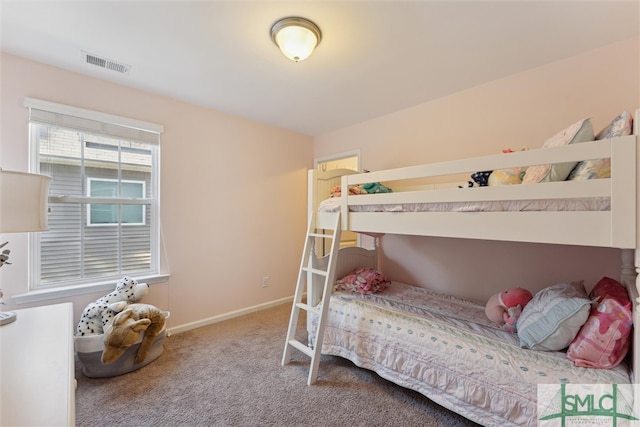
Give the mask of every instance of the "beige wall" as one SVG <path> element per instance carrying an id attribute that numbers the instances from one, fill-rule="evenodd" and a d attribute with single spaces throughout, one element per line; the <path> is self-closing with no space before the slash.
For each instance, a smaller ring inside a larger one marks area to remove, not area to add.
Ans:
<path id="1" fill-rule="evenodd" d="M 319 157 L 360 148 L 363 168 L 373 170 L 496 153 L 505 148 L 540 147 L 546 139 L 570 124 L 584 117 L 591 117 L 596 132 L 623 110 L 633 111 L 640 107 L 639 90 L 639 40 L 635 38 L 489 83 L 440 99 L 314 138 L 314 156 Z M 604 274 L 618 275 L 619 251 L 544 245 L 527 245 L 511 243 L 395 236 L 385 236 L 383 240 L 382 267 L 391 277 L 453 293 L 483 299 L 504 288 L 521 285 L 537 289 L 561 280 L 586 279 L 589 287 Z"/>
<path id="2" fill-rule="evenodd" d="M 168 282 L 153 285 L 149 294 L 143 301 L 171 311 L 170 327 L 174 328 L 290 297 L 294 289 L 306 225 L 306 170 L 312 166 L 312 138 L 130 88 L 66 71 L 6 54 L 1 55 L 0 167 L 9 170 L 28 170 L 28 111 L 23 105 L 23 97 L 32 97 L 161 124 L 165 129 L 161 144 L 161 214 L 164 269 L 171 274 Z M 11 265 L 0 269 L 0 285 L 5 293 L 6 309 L 17 309 L 30 306 L 12 304 L 11 295 L 27 292 L 26 234 L 6 234 L 1 237 L 11 241 Z M 76 320 L 86 304 L 105 294 L 101 292 L 73 298 Z M 270 276 L 270 287 L 262 288 L 262 278 Z M 56 303 L 65 300 L 53 300 L 32 305 Z"/>

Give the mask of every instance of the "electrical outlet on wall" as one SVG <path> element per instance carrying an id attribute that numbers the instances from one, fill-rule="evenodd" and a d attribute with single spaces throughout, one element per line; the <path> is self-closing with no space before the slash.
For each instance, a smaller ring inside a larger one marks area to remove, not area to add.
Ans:
<path id="1" fill-rule="evenodd" d="M 262 283 L 262 287 L 264 288 L 269 287 L 270 283 L 270 277 L 268 276 L 263 276 Z"/>

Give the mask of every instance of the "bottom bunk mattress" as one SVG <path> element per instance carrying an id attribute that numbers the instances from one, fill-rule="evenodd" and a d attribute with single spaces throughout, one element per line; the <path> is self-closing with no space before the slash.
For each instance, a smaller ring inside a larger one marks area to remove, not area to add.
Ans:
<path id="1" fill-rule="evenodd" d="M 322 350 L 323 354 L 339 356 L 350 360 L 358 366 L 372 370 L 384 378 L 397 384 L 417 391 L 439 404 L 483 425 L 500 425 L 534 426 L 537 422 L 537 384 L 627 384 L 631 382 L 629 367 L 624 363 L 612 369 L 599 369 L 575 367 L 566 357 L 565 352 L 544 352 L 521 348 L 516 334 L 503 331 L 486 318 L 483 305 L 476 302 L 431 292 L 425 289 L 393 281 L 389 288 L 378 294 L 361 295 L 349 292 L 335 292 L 331 299 Z M 310 340 L 315 343 L 316 316 L 311 323 Z"/>

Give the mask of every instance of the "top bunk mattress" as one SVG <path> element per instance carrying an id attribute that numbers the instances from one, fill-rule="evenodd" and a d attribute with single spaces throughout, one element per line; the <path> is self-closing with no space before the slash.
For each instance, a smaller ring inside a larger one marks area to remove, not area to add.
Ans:
<path id="1" fill-rule="evenodd" d="M 564 199 L 517 200 L 483 201 L 459 202 L 423 203 L 382 204 L 352 205 L 348 206 L 351 212 L 513 212 L 536 211 L 609 211 L 611 204 L 610 197 L 596 197 L 594 198 Z M 339 212 L 341 207 L 341 201 L 339 197 L 322 200 L 317 211 L 321 212 Z M 471 189 L 462 191 L 475 191 Z"/>

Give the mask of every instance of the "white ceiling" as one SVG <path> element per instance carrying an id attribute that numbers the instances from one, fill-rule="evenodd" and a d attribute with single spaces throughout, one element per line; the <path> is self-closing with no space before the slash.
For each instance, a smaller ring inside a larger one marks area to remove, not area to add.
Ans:
<path id="1" fill-rule="evenodd" d="M 383 115 L 637 35 L 640 27 L 639 1 L 453 1 L 299 1 L 295 2 L 199 1 L 1 1 L 1 47 L 3 51 L 87 75 L 137 88 L 310 135 L 317 135 Z M 285 58 L 270 39 L 270 26 L 279 18 L 295 15 L 316 21 L 323 33 L 322 42 L 310 58 L 297 64 Z M 125 75 L 82 62 L 82 51 L 132 66 L 129 73 Z"/>

